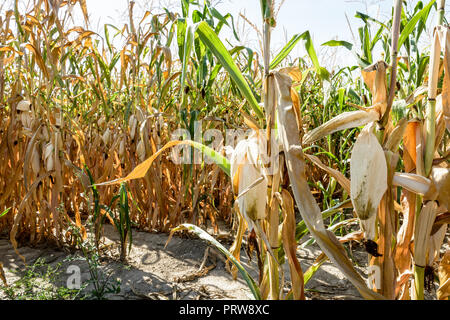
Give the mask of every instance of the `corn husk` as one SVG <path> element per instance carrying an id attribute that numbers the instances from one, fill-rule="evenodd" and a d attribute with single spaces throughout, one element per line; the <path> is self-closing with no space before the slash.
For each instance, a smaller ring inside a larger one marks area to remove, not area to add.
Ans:
<path id="1" fill-rule="evenodd" d="M 136 151 L 139 159 L 142 163 L 146 158 L 146 154 L 145 145 L 143 141 L 144 140 L 140 140 L 137 146 L 137 147 Z"/>
<path id="2" fill-rule="evenodd" d="M 414 261 L 417 266 L 421 267 L 425 267 L 427 261 L 426 256 L 428 249 L 429 244 L 429 240 L 434 222 L 436 218 L 437 210 L 437 203 L 434 201 L 430 201 L 424 205 L 420 213 L 416 219 L 416 222 L 414 236 Z"/>
<path id="3" fill-rule="evenodd" d="M 429 192 L 431 184 L 431 180 L 417 174 L 401 173 L 395 173 L 393 180 L 393 185 L 402 187 L 416 194 L 423 195 Z"/>
<path id="4" fill-rule="evenodd" d="M 16 109 L 23 112 L 29 112 L 31 109 L 31 102 L 26 100 L 21 100 L 17 105 Z"/>
<path id="5" fill-rule="evenodd" d="M 109 128 L 108 127 L 102 136 L 102 139 L 103 141 L 106 146 L 109 145 L 109 144 L 111 140 L 111 132 Z"/>
<path id="6" fill-rule="evenodd" d="M 441 249 L 445 239 L 448 225 L 444 224 L 440 226 L 440 228 L 435 232 L 433 231 L 434 227 L 431 232 L 431 236 L 429 239 L 427 258 L 427 265 L 429 266 L 433 266 L 434 262 L 438 260 L 440 256 L 440 249 Z"/>
<path id="7" fill-rule="evenodd" d="M 238 203 L 239 209 L 247 222 L 249 227 L 252 226 L 254 221 L 265 219 L 266 215 L 267 189 L 268 185 L 267 180 L 264 176 L 259 162 L 260 154 L 259 149 L 261 145 L 255 131 L 248 139 L 240 141 L 232 154 L 230 164 L 230 170 L 235 194 L 240 196 L 243 192 L 247 192 L 238 198 Z M 258 180 L 262 181 L 253 186 Z"/>
<path id="8" fill-rule="evenodd" d="M 44 148 L 44 157 L 45 167 L 47 171 L 48 172 L 53 170 L 54 168 L 54 164 L 53 153 L 54 147 L 52 143 L 50 141 Z"/>
<path id="9" fill-rule="evenodd" d="M 371 131 L 372 126 L 368 126 L 360 134 L 353 148 L 350 167 L 351 183 L 351 199 L 355 210 L 367 240 L 375 240 L 375 223 L 379 204 L 383 196 L 387 189 L 387 166 L 384 152 L 376 137 Z"/>
<path id="10" fill-rule="evenodd" d="M 33 173 L 36 175 L 39 173 L 40 169 L 40 157 L 38 147 L 38 145 L 36 144 L 33 150 L 31 158 L 31 165 Z"/>
<path id="11" fill-rule="evenodd" d="M 123 157 L 125 154 L 125 145 L 126 141 L 125 137 L 123 137 L 120 142 L 119 147 L 118 153 L 120 157 Z"/>
<path id="12" fill-rule="evenodd" d="M 135 138 L 136 134 L 137 125 L 138 123 L 136 117 L 133 115 L 131 115 L 128 124 L 130 132 L 130 136 L 132 140 Z"/>

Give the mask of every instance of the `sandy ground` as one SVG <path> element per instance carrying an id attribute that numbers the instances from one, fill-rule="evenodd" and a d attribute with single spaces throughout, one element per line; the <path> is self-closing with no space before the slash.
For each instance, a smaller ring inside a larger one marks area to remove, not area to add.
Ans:
<path id="1" fill-rule="evenodd" d="M 165 249 L 168 235 L 134 231 L 132 249 L 126 264 L 119 262 L 118 238 L 112 226 L 107 225 L 105 229 L 105 243 L 108 248 L 104 253 L 101 265 L 102 272 L 111 273 L 111 279 L 121 279 L 120 293 L 107 295 L 107 299 L 180 299 L 184 300 L 207 299 L 247 300 L 252 299 L 252 295 L 241 275 L 235 282 L 225 267 L 224 260 L 211 249 L 205 267 L 217 265 L 204 276 L 197 273 L 202 262 L 208 245 L 204 242 L 193 237 L 174 237 Z M 310 299 L 355 300 L 361 298 L 358 292 L 339 270 L 330 263 L 325 263 L 306 286 L 306 295 Z M 49 248 L 40 248 L 20 247 L 19 252 L 25 257 L 27 265 L 31 265 L 39 258 L 44 258 L 48 264 L 55 266 L 60 262 L 62 272 L 59 285 L 65 285 L 68 276 L 65 272 L 70 265 L 80 266 L 82 282 L 87 281 L 90 277 L 89 269 L 87 263 L 82 260 L 77 260 L 80 254 Z M 3 263 L 8 283 L 11 284 L 19 278 L 24 269 L 25 265 L 15 252 L 7 239 L 0 239 L 0 261 Z M 305 249 L 299 248 L 298 256 L 304 271 L 311 265 L 320 253 L 319 247 L 312 245 Z M 258 273 L 255 258 L 250 262 L 246 254 L 242 249 L 241 263 L 257 281 Z M 365 276 L 366 266 L 366 254 L 359 248 L 354 248 L 353 257 L 358 263 L 357 269 Z M 5 295 L 0 289 L 0 299 L 6 299 Z M 287 278 L 286 285 L 287 291 L 290 284 Z M 231 243 L 225 243 L 225 247 L 230 247 Z M 286 277 L 289 273 L 286 265 Z"/>

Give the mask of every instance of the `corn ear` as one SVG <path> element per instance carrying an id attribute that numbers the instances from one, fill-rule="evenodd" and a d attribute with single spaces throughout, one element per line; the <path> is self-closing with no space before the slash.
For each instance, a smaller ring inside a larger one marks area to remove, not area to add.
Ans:
<path id="1" fill-rule="evenodd" d="M 47 144 L 44 149 L 44 160 L 47 172 L 49 172 L 53 170 L 54 168 L 54 164 L 53 153 L 54 147 L 52 143 L 51 142 Z"/>
<path id="2" fill-rule="evenodd" d="M 40 170 L 40 157 L 38 149 L 38 145 L 35 145 L 35 146 L 32 153 L 31 160 L 31 164 L 33 172 L 37 176 Z"/>
<path id="3" fill-rule="evenodd" d="M 240 141 L 236 147 L 231 157 L 230 164 L 230 173 L 238 195 L 240 194 L 250 187 L 252 188 L 238 198 L 239 209 L 248 223 L 250 229 L 254 221 L 265 219 L 266 215 L 267 192 L 268 182 L 264 177 L 259 164 L 259 152 L 260 144 L 258 140 L 256 132 L 247 139 Z M 261 182 L 252 187 L 255 181 L 262 178 Z"/>
<path id="4" fill-rule="evenodd" d="M 375 224 L 378 206 L 383 196 L 387 189 L 387 166 L 384 152 L 376 137 L 371 131 L 372 126 L 367 126 L 358 137 L 352 152 L 350 168 L 351 182 L 351 198 L 354 208 L 359 219 L 367 240 L 375 240 Z"/>
<path id="5" fill-rule="evenodd" d="M 26 100 L 21 100 L 17 105 L 16 109 L 23 112 L 29 112 L 31 109 L 31 102 Z"/>

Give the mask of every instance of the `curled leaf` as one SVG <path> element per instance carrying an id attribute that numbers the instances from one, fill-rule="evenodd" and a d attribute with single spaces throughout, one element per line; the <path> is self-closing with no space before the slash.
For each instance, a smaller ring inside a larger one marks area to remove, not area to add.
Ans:
<path id="1" fill-rule="evenodd" d="M 369 111 L 359 111 L 345 112 L 339 115 L 322 125 L 305 134 L 303 140 L 303 144 L 310 144 L 322 138 L 338 131 L 363 126 L 369 123 L 379 120 L 380 116 L 374 109 Z"/>

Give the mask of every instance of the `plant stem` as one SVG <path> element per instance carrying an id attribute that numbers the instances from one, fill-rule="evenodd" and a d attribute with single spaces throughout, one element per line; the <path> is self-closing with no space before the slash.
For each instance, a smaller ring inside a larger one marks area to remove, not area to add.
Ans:
<path id="1" fill-rule="evenodd" d="M 445 14 L 445 5 L 446 1 L 444 0 L 440 0 L 438 4 L 438 25 L 443 25 Z"/>
<path id="2" fill-rule="evenodd" d="M 414 282 L 415 286 L 416 300 L 424 300 L 424 281 L 425 269 L 424 267 L 420 267 L 415 265 L 414 268 L 414 277 L 415 281 Z"/>
<path id="3" fill-rule="evenodd" d="M 391 67 L 392 67 L 390 83 L 389 94 L 386 111 L 382 118 L 380 122 L 382 128 L 384 128 L 388 122 L 390 111 L 391 110 L 396 91 L 397 71 L 397 62 L 398 50 L 399 50 L 398 46 L 400 31 L 400 27 L 402 7 L 402 0 L 394 0 L 394 14 L 392 32 L 392 42 Z"/>
<path id="4" fill-rule="evenodd" d="M 431 173 L 432 165 L 435 149 L 436 119 L 436 100 L 439 77 L 439 72 L 441 52 L 441 48 L 437 28 L 435 31 L 430 57 L 429 75 L 428 96 L 428 101 L 426 109 L 426 142 L 424 159 L 425 163 L 425 174 L 427 177 Z"/>

